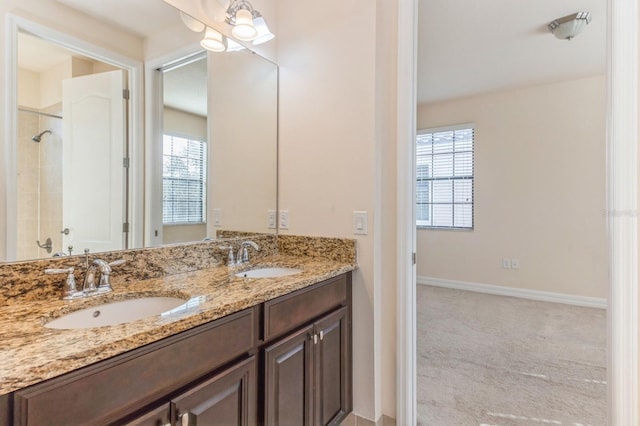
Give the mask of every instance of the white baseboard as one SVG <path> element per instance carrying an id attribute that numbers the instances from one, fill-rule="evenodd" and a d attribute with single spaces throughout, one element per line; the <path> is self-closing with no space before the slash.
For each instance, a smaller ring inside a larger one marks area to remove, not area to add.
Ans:
<path id="1" fill-rule="evenodd" d="M 497 295 L 507 296 L 548 302 L 603 309 L 607 309 L 607 300 L 602 298 L 597 298 L 542 291 L 501 286 L 469 282 L 437 278 L 421 276 L 417 276 L 417 284 L 434 286 Z"/>

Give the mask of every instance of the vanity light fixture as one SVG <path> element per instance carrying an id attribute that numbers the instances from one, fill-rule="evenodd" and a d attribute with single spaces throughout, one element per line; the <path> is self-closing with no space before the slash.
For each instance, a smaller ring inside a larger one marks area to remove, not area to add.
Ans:
<path id="1" fill-rule="evenodd" d="M 180 10 L 179 14 L 182 21 L 191 31 L 196 32 L 202 32 L 205 28 L 205 24 L 197 20 L 181 11 Z"/>
<path id="2" fill-rule="evenodd" d="M 275 36 L 269 29 L 263 16 L 258 13 L 258 16 L 254 20 L 254 24 L 257 31 L 257 36 L 253 41 L 253 45 L 258 45 L 266 42 L 274 38 Z"/>
<path id="3" fill-rule="evenodd" d="M 226 22 L 233 26 L 232 31 L 233 36 L 242 41 L 253 41 L 254 45 L 260 44 L 270 40 L 275 36 L 270 31 L 263 16 L 246 0 L 232 0 L 226 12 Z"/>
<path id="4" fill-rule="evenodd" d="M 253 21 L 253 17 L 251 11 L 244 9 L 239 9 L 235 15 L 235 23 L 231 33 L 240 40 L 247 41 L 254 40 L 257 36 L 257 31 L 254 25 Z"/>
<path id="5" fill-rule="evenodd" d="M 579 34 L 592 20 L 590 12 L 578 12 L 573 14 L 557 19 L 548 24 L 548 27 L 553 34 L 559 39 L 563 39 L 570 40 Z"/>
<path id="6" fill-rule="evenodd" d="M 223 52 L 227 50 L 227 40 L 222 34 L 215 30 L 207 26 L 204 38 L 202 39 L 200 43 L 202 47 L 213 52 Z"/>

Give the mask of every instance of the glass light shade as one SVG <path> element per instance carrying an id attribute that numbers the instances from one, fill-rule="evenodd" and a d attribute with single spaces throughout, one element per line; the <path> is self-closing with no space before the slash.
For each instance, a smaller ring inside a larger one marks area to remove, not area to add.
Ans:
<path id="1" fill-rule="evenodd" d="M 267 42 L 275 37 L 273 33 L 271 33 L 263 17 L 259 16 L 254 20 L 254 24 L 257 31 L 257 35 L 253 42 L 254 45 L 258 45 Z"/>
<path id="2" fill-rule="evenodd" d="M 252 15 L 250 11 L 245 9 L 241 9 L 237 11 L 235 19 L 235 25 L 232 30 L 232 33 L 237 39 L 245 41 L 250 41 L 256 38 L 257 34 L 257 30 L 254 26 L 253 19 Z"/>
<path id="3" fill-rule="evenodd" d="M 587 25 L 591 22 L 591 16 L 589 12 L 577 12 L 577 13 L 560 18 L 555 20 L 548 25 L 549 28 L 557 39 L 563 39 L 570 40 L 582 32 Z"/>
<path id="4" fill-rule="evenodd" d="M 567 22 L 561 24 L 553 30 L 555 36 L 560 39 L 571 39 L 583 31 L 587 24 L 585 20 L 575 20 Z"/>
<path id="5" fill-rule="evenodd" d="M 197 20 L 181 11 L 179 11 L 182 22 L 192 31 L 195 32 L 200 32 L 204 30 L 205 28 L 205 24 Z"/>
<path id="6" fill-rule="evenodd" d="M 200 41 L 201 46 L 208 50 L 215 52 L 224 52 L 227 48 L 225 40 L 221 33 L 207 26 L 205 37 Z"/>

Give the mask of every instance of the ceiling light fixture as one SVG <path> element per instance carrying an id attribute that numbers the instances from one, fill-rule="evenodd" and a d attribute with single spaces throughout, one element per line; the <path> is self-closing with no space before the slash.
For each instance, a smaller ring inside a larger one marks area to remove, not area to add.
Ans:
<path id="1" fill-rule="evenodd" d="M 548 26 L 550 30 L 557 38 L 562 39 L 570 40 L 579 34 L 592 20 L 590 12 L 578 12 L 552 21 Z"/>
<path id="2" fill-rule="evenodd" d="M 275 36 L 270 31 L 262 15 L 246 0 L 232 0 L 226 12 L 226 22 L 233 26 L 232 31 L 233 36 L 242 41 L 253 41 L 254 45 L 260 44 L 270 40 Z"/>
<path id="3" fill-rule="evenodd" d="M 208 50 L 215 52 L 222 52 L 226 51 L 227 47 L 226 38 L 222 34 L 215 30 L 207 26 L 204 38 L 200 42 L 201 46 Z"/>

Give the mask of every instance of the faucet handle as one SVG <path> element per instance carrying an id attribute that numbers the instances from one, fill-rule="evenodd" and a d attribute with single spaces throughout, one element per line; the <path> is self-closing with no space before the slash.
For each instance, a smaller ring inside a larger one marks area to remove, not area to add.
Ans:
<path id="1" fill-rule="evenodd" d="M 218 248 L 222 250 L 228 250 L 228 253 L 227 266 L 234 266 L 235 264 L 235 259 L 233 251 L 233 247 L 230 245 L 226 246 L 219 246 Z"/>
<path id="2" fill-rule="evenodd" d="M 65 269 L 59 268 L 49 268 L 44 270 L 44 273 L 47 274 L 56 274 L 69 273 L 73 273 L 74 269 L 74 267 L 69 267 L 71 268 L 63 268 Z"/>
<path id="3" fill-rule="evenodd" d="M 44 272 L 46 274 L 60 274 L 64 273 L 68 274 L 63 288 L 63 299 L 71 299 L 79 296 L 82 294 L 77 289 L 74 273 L 75 267 L 71 267 L 66 269 L 58 269 L 54 268 L 50 269 L 45 269 Z"/>
<path id="4" fill-rule="evenodd" d="M 240 263 L 244 263 L 249 262 L 249 253 L 248 248 L 249 246 L 253 247 L 254 250 L 258 251 L 260 250 L 259 246 L 255 242 L 250 240 L 246 240 L 241 243 L 241 247 L 238 251 L 237 262 Z"/>
<path id="5" fill-rule="evenodd" d="M 118 259 L 120 260 L 113 261 L 107 264 L 112 267 L 114 266 L 118 266 L 123 264 L 127 262 L 126 261 L 125 259 Z"/>

